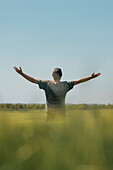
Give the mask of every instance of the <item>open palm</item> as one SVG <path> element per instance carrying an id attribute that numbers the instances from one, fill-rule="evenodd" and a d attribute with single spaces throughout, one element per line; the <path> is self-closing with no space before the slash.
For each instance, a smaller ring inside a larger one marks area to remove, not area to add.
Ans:
<path id="1" fill-rule="evenodd" d="M 22 68 L 20 66 L 19 69 L 17 67 L 13 67 L 17 73 L 22 74 Z"/>
<path id="2" fill-rule="evenodd" d="M 94 74 L 96 73 L 92 73 L 91 76 L 93 78 L 95 78 L 99 76 L 100 74 L 101 73 Z"/>

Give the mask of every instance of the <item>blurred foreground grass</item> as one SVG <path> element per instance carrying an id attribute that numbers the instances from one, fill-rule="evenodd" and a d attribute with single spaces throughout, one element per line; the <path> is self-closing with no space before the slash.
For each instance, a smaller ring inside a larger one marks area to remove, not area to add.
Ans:
<path id="1" fill-rule="evenodd" d="M 0 170 L 63 170 L 113 170 L 113 110 L 95 110 L 97 111 L 89 110 L 67 110 L 67 116 L 65 120 L 46 121 L 46 114 L 44 110 L 37 110 L 33 111 L 0 111 Z"/>

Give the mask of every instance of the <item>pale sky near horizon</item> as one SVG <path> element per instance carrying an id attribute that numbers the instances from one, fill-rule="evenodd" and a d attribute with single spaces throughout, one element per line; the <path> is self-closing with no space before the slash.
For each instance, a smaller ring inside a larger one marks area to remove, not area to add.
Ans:
<path id="1" fill-rule="evenodd" d="M 76 86 L 66 95 L 66 103 L 71 103 L 75 104 L 82 103 L 113 104 L 113 27 L 113 0 L 107 0 L 59 0 L 56 1 L 52 0 L 17 0 L 1 0 L 0 3 L 0 103 L 45 103 L 45 98 L 44 91 L 39 89 L 38 85 L 32 84 L 16 73 L 13 67 L 16 66 L 22 66 L 23 72 L 35 78 L 45 80 L 52 79 L 51 73 L 55 67 L 59 67 L 62 69 L 63 73 L 62 81 L 67 80 L 74 80 L 89 76 L 94 72 L 101 72 L 101 76 L 95 79 Z"/>

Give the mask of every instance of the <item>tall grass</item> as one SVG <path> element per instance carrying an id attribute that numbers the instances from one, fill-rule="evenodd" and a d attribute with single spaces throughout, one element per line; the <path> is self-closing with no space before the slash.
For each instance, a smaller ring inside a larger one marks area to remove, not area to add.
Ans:
<path id="1" fill-rule="evenodd" d="M 94 111 L 84 110 L 67 110 L 67 116 L 65 120 L 54 120 L 46 121 L 46 114 L 42 109 L 37 111 L 23 112 L 16 111 L 12 112 L 11 111 L 7 112 L 4 111 L 0 112 L 0 170 L 56 170 L 113 170 L 113 110 L 98 110 Z"/>

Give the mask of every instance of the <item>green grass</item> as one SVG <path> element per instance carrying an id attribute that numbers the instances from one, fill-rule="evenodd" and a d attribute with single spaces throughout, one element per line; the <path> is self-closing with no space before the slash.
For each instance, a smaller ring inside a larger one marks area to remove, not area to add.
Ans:
<path id="1" fill-rule="evenodd" d="M 113 110 L 95 110 L 97 111 L 89 110 L 67 110 L 67 116 L 65 120 L 54 120 L 46 121 L 46 114 L 44 110 L 37 110 L 33 111 L 0 111 L 0 170 L 63 170 L 113 170 Z"/>

